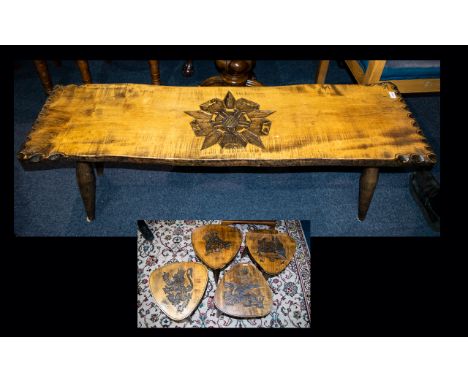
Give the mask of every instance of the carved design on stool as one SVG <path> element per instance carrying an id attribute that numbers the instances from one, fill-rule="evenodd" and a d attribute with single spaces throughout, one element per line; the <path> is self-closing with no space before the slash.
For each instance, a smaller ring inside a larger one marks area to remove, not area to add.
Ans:
<path id="1" fill-rule="evenodd" d="M 224 249 L 230 248 L 232 245 L 230 242 L 220 239 L 217 232 L 213 231 L 211 231 L 204 235 L 206 253 L 209 254 L 215 252 L 219 252 Z"/>
<path id="2" fill-rule="evenodd" d="M 241 304 L 245 307 L 253 307 L 264 308 L 263 303 L 264 297 L 253 292 L 260 287 L 260 284 L 251 282 L 248 269 L 244 267 L 237 267 L 237 272 L 238 282 L 225 282 L 225 291 L 223 292 L 223 296 L 226 305 L 232 305 Z"/>
<path id="3" fill-rule="evenodd" d="M 217 286 L 214 299 L 215 306 L 223 313 L 230 316 L 247 318 L 256 317 L 263 317 L 270 313 L 273 305 L 273 294 L 268 283 L 257 268 L 251 264 L 237 264 L 227 270 Z"/>
<path id="4" fill-rule="evenodd" d="M 178 312 L 182 312 L 187 305 L 190 300 L 192 296 L 193 285 L 192 276 L 193 269 L 189 268 L 186 272 L 186 276 L 189 282 L 189 285 L 185 286 L 185 271 L 183 268 L 179 268 L 175 274 L 170 279 L 170 274 L 166 272 L 163 273 L 163 279 L 166 285 L 163 289 L 169 301 L 172 305 L 176 307 Z"/>
<path id="5" fill-rule="evenodd" d="M 218 143 L 222 148 L 241 148 L 246 146 L 250 143 L 263 149 L 265 148 L 261 140 L 260 136 L 269 134 L 271 123 L 272 122 L 265 118 L 275 111 L 264 110 L 260 110 L 260 105 L 249 100 L 243 98 L 236 100 L 230 91 L 228 92 L 223 100 L 215 98 L 199 106 L 202 111 L 185 111 L 185 113 L 196 119 L 191 122 L 192 128 L 196 136 L 206 136 L 201 148 L 201 151 Z"/>
<path id="6" fill-rule="evenodd" d="M 285 260 L 287 259 L 284 247 L 281 242 L 277 237 L 273 236 L 273 237 L 270 241 L 265 237 L 258 241 L 258 254 L 260 257 L 260 261 L 263 261 L 261 257 L 269 257 L 270 261 L 279 260 Z"/>
<path id="7" fill-rule="evenodd" d="M 241 304 L 245 307 L 254 307 L 263 308 L 263 296 L 259 295 L 252 294 L 251 291 L 259 287 L 259 284 L 253 284 L 249 283 L 245 284 L 237 284 L 230 282 L 226 282 L 225 285 L 226 290 L 224 291 L 223 296 L 226 305 L 232 305 Z"/>

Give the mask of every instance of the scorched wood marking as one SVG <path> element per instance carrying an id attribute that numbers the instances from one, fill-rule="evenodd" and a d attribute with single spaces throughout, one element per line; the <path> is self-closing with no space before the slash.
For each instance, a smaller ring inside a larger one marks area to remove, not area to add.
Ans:
<path id="1" fill-rule="evenodd" d="M 259 284 L 238 284 L 229 282 L 225 282 L 225 286 L 227 289 L 224 293 L 225 304 L 230 305 L 241 304 L 246 307 L 253 307 L 263 308 L 263 296 L 252 293 L 251 294 L 251 290 L 259 287 Z"/>
<path id="2" fill-rule="evenodd" d="M 211 231 L 204 235 L 206 253 L 209 254 L 213 252 L 219 252 L 224 249 L 230 248 L 232 244 L 230 242 L 222 240 L 223 239 L 219 238 L 218 233 L 213 231 Z"/>
<path id="3" fill-rule="evenodd" d="M 169 301 L 176 307 L 178 312 L 182 312 L 185 307 L 186 307 L 192 296 L 193 285 L 192 276 L 192 269 L 187 269 L 186 273 L 189 284 L 188 286 L 185 286 L 185 272 L 183 268 L 179 268 L 177 272 L 173 276 L 171 280 L 170 274 L 166 272 L 163 273 L 163 279 L 167 285 L 163 289 Z"/>
<path id="4" fill-rule="evenodd" d="M 264 297 L 256 293 L 255 290 L 261 286 L 257 283 L 253 283 L 249 282 L 250 279 L 248 269 L 244 267 L 238 268 L 239 283 L 235 282 L 225 282 L 225 288 L 228 289 L 224 291 L 223 296 L 226 305 L 232 305 L 241 304 L 245 307 L 254 307 L 263 308 L 263 303 Z"/>
<path id="5" fill-rule="evenodd" d="M 271 241 L 266 238 L 263 238 L 258 241 L 258 255 L 268 257 L 271 261 L 276 260 L 287 260 L 286 255 L 284 247 L 280 240 L 274 236 Z M 261 259 L 260 257 L 260 261 L 264 261 Z"/>

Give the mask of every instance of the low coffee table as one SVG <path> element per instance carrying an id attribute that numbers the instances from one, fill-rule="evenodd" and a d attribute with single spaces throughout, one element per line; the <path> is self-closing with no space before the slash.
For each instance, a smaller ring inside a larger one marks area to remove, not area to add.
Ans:
<path id="1" fill-rule="evenodd" d="M 382 167 L 429 168 L 436 163 L 436 158 L 396 87 L 389 82 L 373 85 L 300 85 L 273 87 L 174 87 L 128 84 L 98 84 L 56 86 L 47 100 L 18 156 L 21 161 L 35 162 L 54 161 L 71 161 L 76 163 L 77 180 L 89 222 L 95 218 L 95 178 L 93 163 L 111 162 L 195 166 L 243 166 L 266 167 L 311 166 L 344 166 L 361 168 L 358 219 L 365 218 Z"/>

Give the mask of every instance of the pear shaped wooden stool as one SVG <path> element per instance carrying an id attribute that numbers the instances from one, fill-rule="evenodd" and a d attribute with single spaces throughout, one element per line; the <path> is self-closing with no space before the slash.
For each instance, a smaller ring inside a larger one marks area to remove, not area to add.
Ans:
<path id="1" fill-rule="evenodd" d="M 242 234 L 240 230 L 234 227 L 222 225 L 211 224 L 199 227 L 193 230 L 192 235 L 192 244 L 197 257 L 206 265 L 213 270 L 216 283 L 218 283 L 219 273 L 221 269 L 231 262 L 239 251 L 242 241 Z"/>
<path id="2" fill-rule="evenodd" d="M 258 317 L 263 317 L 270 313 L 272 306 L 272 300 L 273 294 L 267 282 L 260 271 L 254 265 L 241 263 L 233 266 L 224 275 L 217 287 L 214 300 L 215 306 L 224 313 L 230 316 L 245 318 Z"/>
<path id="3" fill-rule="evenodd" d="M 246 245 L 251 256 L 267 276 L 277 275 L 285 269 L 295 255 L 296 249 L 296 243 L 287 233 L 270 233 L 254 231 L 251 231 L 246 234 Z"/>
<path id="4" fill-rule="evenodd" d="M 179 321 L 184 319 L 191 315 L 198 306 L 204 294 L 208 280 L 208 270 L 203 264 L 192 262 L 180 262 L 176 263 L 172 263 L 156 269 L 151 274 L 149 280 L 150 289 L 157 306 L 169 317 L 174 320 Z"/>

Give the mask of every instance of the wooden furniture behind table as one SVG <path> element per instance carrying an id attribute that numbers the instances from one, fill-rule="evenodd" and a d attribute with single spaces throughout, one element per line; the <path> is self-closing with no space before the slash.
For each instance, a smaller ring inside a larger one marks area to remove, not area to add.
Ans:
<path id="1" fill-rule="evenodd" d="M 388 78 L 387 77 L 383 78 L 384 71 L 394 64 L 398 64 L 397 60 L 390 63 L 386 60 L 370 60 L 366 63 L 367 67 L 363 67 L 359 60 L 345 60 L 346 63 L 358 84 L 362 84 L 365 85 L 391 81 L 392 83 L 396 85 L 401 93 L 437 92 L 440 92 L 440 73 L 439 77 L 417 78 L 402 78 L 397 76 L 396 79 Z M 329 60 L 321 60 L 316 75 L 316 83 L 321 84 L 325 83 L 326 76 L 329 65 Z M 413 67 L 409 69 L 417 69 L 417 65 Z M 400 60 L 403 64 L 405 62 Z M 403 68 L 399 70 L 405 70 Z"/>
<path id="2" fill-rule="evenodd" d="M 219 73 L 219 75 L 212 76 L 202 82 L 201 86 L 264 86 L 261 82 L 257 81 L 253 72 L 255 65 L 255 61 L 251 60 L 216 60 L 215 65 Z"/>
<path id="3" fill-rule="evenodd" d="M 48 68 L 46 60 L 34 60 L 35 65 L 38 73 L 45 92 L 48 96 L 50 94 L 53 88 L 53 84 Z M 88 84 L 92 83 L 91 73 L 90 73 L 88 61 L 86 60 L 75 60 L 78 67 L 84 84 Z M 160 85 L 160 79 L 159 62 L 156 60 L 149 60 L 148 62 L 150 67 L 151 83 L 155 85 Z"/>
<path id="4" fill-rule="evenodd" d="M 358 218 L 364 220 L 377 183 L 380 168 L 429 168 L 436 163 L 436 157 L 396 87 L 388 82 L 375 85 L 299 85 L 272 87 L 172 87 L 130 84 L 82 85 L 56 86 L 47 100 L 18 156 L 21 161 L 28 162 L 69 161 L 75 163 L 78 183 L 89 221 L 95 219 L 95 176 L 91 165 L 96 162 L 130 163 L 227 167 L 238 166 L 266 167 L 325 166 L 357 167 L 361 170 Z"/>

